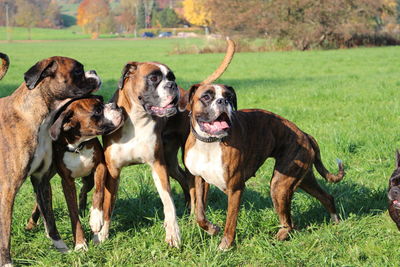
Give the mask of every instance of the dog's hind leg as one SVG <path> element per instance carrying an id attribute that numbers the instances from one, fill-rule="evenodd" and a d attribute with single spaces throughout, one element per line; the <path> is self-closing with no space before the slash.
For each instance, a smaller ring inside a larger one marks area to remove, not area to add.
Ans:
<path id="1" fill-rule="evenodd" d="M 297 166 L 290 166 L 294 168 L 285 168 L 284 171 L 279 167 L 275 167 L 273 176 L 271 180 L 271 195 L 273 202 L 274 207 L 278 215 L 281 227 L 276 236 L 277 240 L 284 240 L 288 238 L 288 233 L 292 230 L 294 226 L 291 217 L 291 202 L 293 195 L 301 180 L 304 171 L 300 171 L 301 168 Z M 292 176 L 287 175 L 283 173 L 293 173 Z"/>
<path id="2" fill-rule="evenodd" d="M 32 212 L 31 216 L 28 221 L 28 222 L 25 227 L 26 230 L 31 230 L 37 226 L 37 223 L 40 217 L 40 211 L 38 206 L 36 202 Z"/>
<path id="3" fill-rule="evenodd" d="M 90 192 L 94 186 L 94 179 L 93 174 L 90 174 L 90 175 L 83 177 L 82 176 L 82 181 L 83 185 L 81 188 L 79 195 L 79 213 L 81 217 L 85 217 L 84 216 L 86 212 L 87 202 L 87 196 L 88 192 Z"/>
<path id="4" fill-rule="evenodd" d="M 55 218 L 52 206 L 52 194 L 51 190 L 50 179 L 53 175 L 53 173 L 48 173 L 42 177 L 38 178 L 31 176 L 31 181 L 35 191 L 36 195 L 36 200 L 45 223 L 47 233 L 52 240 L 53 244 L 59 252 L 64 253 L 68 252 L 69 250 L 65 243 L 61 238 L 57 229 L 55 221 Z"/>
<path id="5" fill-rule="evenodd" d="M 319 200 L 323 206 L 327 209 L 331 216 L 331 220 L 336 223 L 338 223 L 339 219 L 337 215 L 336 209 L 333 196 L 324 191 L 320 186 L 317 181 L 312 171 L 313 170 L 310 170 L 300 184 L 299 187 L 312 196 Z"/>

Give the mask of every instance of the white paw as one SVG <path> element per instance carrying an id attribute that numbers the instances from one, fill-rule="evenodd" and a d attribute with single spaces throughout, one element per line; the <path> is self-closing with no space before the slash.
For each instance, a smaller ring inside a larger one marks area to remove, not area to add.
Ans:
<path id="1" fill-rule="evenodd" d="M 179 227 L 176 220 L 174 220 L 167 222 L 166 220 L 164 223 L 165 230 L 166 232 L 166 236 L 165 240 L 168 244 L 170 246 L 179 248 L 181 244 L 180 232 Z"/>
<path id="2" fill-rule="evenodd" d="M 338 216 L 336 215 L 338 214 L 331 214 L 331 221 L 334 223 L 339 223 L 340 221 Z"/>
<path id="3" fill-rule="evenodd" d="M 82 243 L 80 244 L 76 244 L 74 250 L 77 251 L 88 251 L 88 247 L 86 243 Z"/>
<path id="4" fill-rule="evenodd" d="M 103 226 L 99 232 L 95 233 L 94 233 L 93 237 L 93 241 L 96 245 L 97 244 L 104 242 L 107 238 L 108 240 L 109 231 L 110 221 L 105 221 Z"/>
<path id="5" fill-rule="evenodd" d="M 54 240 L 52 239 L 53 244 L 58 251 L 62 253 L 67 253 L 69 252 L 69 248 L 67 246 L 64 242 L 64 241 L 60 239 L 61 240 Z"/>
<path id="6" fill-rule="evenodd" d="M 102 227 L 104 224 L 104 220 L 103 211 L 96 208 L 94 210 L 92 206 L 90 209 L 90 220 L 89 222 L 91 229 L 94 233 L 98 233 L 102 228 Z"/>
<path id="7" fill-rule="evenodd" d="M 4 264 L 3 267 L 13 267 L 13 264 L 11 263 L 6 263 L 8 264 Z"/>

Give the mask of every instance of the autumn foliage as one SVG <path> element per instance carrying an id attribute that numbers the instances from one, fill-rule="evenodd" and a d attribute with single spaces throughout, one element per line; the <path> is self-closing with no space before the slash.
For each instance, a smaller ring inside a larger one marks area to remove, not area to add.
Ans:
<path id="1" fill-rule="evenodd" d="M 83 28 L 85 32 L 91 33 L 94 38 L 101 32 L 107 28 L 110 18 L 110 8 L 108 2 L 105 0 L 83 0 L 79 6 L 77 12 L 77 24 Z"/>
<path id="2" fill-rule="evenodd" d="M 210 26 L 211 24 L 211 14 L 209 10 L 206 5 L 207 4 L 207 0 L 185 0 L 182 2 L 184 13 L 184 15 L 186 20 L 193 25 L 202 26 Z"/>

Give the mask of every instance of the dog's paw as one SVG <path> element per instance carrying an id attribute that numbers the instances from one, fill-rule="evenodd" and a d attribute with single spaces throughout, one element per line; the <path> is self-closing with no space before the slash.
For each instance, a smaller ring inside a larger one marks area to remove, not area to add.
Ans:
<path id="1" fill-rule="evenodd" d="M 54 240 L 52 239 L 53 244 L 58 251 L 62 253 L 67 253 L 69 252 L 69 248 L 67 246 L 64 242 L 64 241 L 60 239 L 61 240 Z"/>
<path id="2" fill-rule="evenodd" d="M 179 227 L 176 221 L 176 220 L 169 222 L 165 222 L 164 225 L 166 233 L 166 237 L 165 240 L 168 244 L 171 247 L 175 247 L 179 248 L 181 244 L 181 240 Z"/>
<path id="3" fill-rule="evenodd" d="M 291 229 L 286 227 L 284 228 L 280 228 L 277 234 L 276 233 L 276 237 L 279 241 L 283 241 L 288 239 L 289 237 L 289 233 Z"/>
<path id="4" fill-rule="evenodd" d="M 104 224 L 99 232 L 95 232 L 93 236 L 93 240 L 94 244 L 98 244 L 102 243 L 106 240 L 108 239 L 109 231 L 110 221 L 105 221 Z"/>
<path id="5" fill-rule="evenodd" d="M 104 224 L 104 220 L 103 211 L 96 208 L 91 207 L 90 210 L 90 220 L 89 222 L 91 229 L 94 233 L 98 233 L 102 228 Z"/>
<path id="6" fill-rule="evenodd" d="M 76 244 L 74 250 L 77 251 L 88 251 L 88 247 L 85 241 L 84 243 Z"/>
<path id="7" fill-rule="evenodd" d="M 223 251 L 227 251 L 231 249 L 232 247 L 233 240 L 229 241 L 227 237 L 224 236 L 221 241 L 221 242 L 218 247 L 219 250 Z"/>
<path id="8" fill-rule="evenodd" d="M 213 236 L 214 235 L 218 234 L 220 232 L 221 228 L 218 226 L 211 223 L 209 223 L 208 230 L 205 231 L 208 233 L 208 234 Z"/>

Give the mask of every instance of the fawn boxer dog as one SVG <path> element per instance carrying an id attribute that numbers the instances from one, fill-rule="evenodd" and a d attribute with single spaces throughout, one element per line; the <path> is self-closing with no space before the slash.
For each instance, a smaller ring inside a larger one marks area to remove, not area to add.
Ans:
<path id="1" fill-rule="evenodd" d="M 180 96 L 186 92 L 178 88 L 173 72 L 165 65 L 155 62 L 129 62 L 123 69 L 119 87 L 112 99 L 123 109 L 125 114 L 125 123 L 120 129 L 108 136 L 103 136 L 106 163 L 109 171 L 109 175 L 105 186 L 104 211 L 104 224 L 97 237 L 98 241 L 103 242 L 108 236 L 112 212 L 115 203 L 121 169 L 125 166 L 144 163 L 149 164 L 152 170 L 152 176 L 164 207 L 166 237 L 165 241 L 171 246 L 176 247 L 180 246 L 180 234 L 177 222 L 175 207 L 172 199 L 168 174 L 178 180 L 184 190 L 186 199 L 188 195 L 187 174 L 178 166 L 177 155 L 179 147 L 183 147 L 185 139 L 189 132 L 189 126 L 187 118 L 187 112 L 184 105 L 181 113 L 177 111 L 177 106 Z M 234 52 L 233 42 L 228 43 L 227 53 L 221 65 L 207 80 L 213 81 L 222 74 L 229 64 Z"/>
<path id="2" fill-rule="evenodd" d="M 228 209 L 223 238 L 219 246 L 222 251 L 230 248 L 234 240 L 240 201 L 247 180 L 252 177 L 267 158 L 272 157 L 276 160 L 273 176 L 271 182 L 271 194 L 274 206 L 278 214 L 281 226 L 277 234 L 279 240 L 285 240 L 293 226 L 290 213 L 291 200 L 295 189 L 299 187 L 319 200 L 331 214 L 332 221 L 338 221 L 333 197 L 327 193 L 318 185 L 312 170 L 313 165 L 321 175 L 330 182 L 338 182 L 344 177 L 343 165 L 339 161 L 339 172 L 336 176 L 328 172 L 322 163 L 318 145 L 314 138 L 301 130 L 293 123 L 271 112 L 257 109 L 249 109 L 236 111 L 237 105 L 236 94 L 232 87 L 218 84 L 205 84 L 191 86 L 188 98 L 191 113 L 190 118 L 191 131 L 186 143 L 184 160 L 186 166 L 195 177 L 196 206 L 195 211 L 197 221 L 201 228 L 211 234 L 215 234 L 219 231 L 219 227 L 207 221 L 205 214 L 205 202 L 207 193 L 204 189 L 205 182 L 215 185 L 228 195 Z"/>
<path id="3" fill-rule="evenodd" d="M 51 171 L 52 155 L 52 140 L 48 132 L 55 114 L 59 108 L 71 99 L 87 95 L 99 88 L 101 81 L 94 71 L 84 72 L 83 65 L 74 59 L 63 57 L 51 57 L 38 62 L 27 71 L 24 75 L 25 82 L 9 96 L 0 99 L 0 190 L 0 205 L 1 209 L 0 220 L 0 266 L 11 266 L 10 243 L 12 213 L 15 196 L 26 177 L 30 176 L 37 197 L 37 201 L 47 226 L 54 224 L 54 215 L 52 211 L 51 202 L 47 202 L 51 193 L 48 175 Z M 61 247 L 65 246 L 60 237 L 55 234 L 54 245 Z"/>
<path id="4" fill-rule="evenodd" d="M 82 98 L 74 99 L 62 107 L 55 116 L 55 121 L 50 128 L 50 135 L 53 140 L 53 162 L 55 169 L 62 179 L 62 185 L 67 204 L 69 211 L 74 238 L 75 250 L 87 250 L 87 246 L 80 220 L 79 219 L 75 183 L 74 179 L 82 177 L 83 184 L 79 198 L 79 210 L 82 215 L 86 207 L 87 197 L 87 193 L 95 186 L 95 191 L 93 195 L 93 203 L 90 216 L 90 227 L 94 233 L 99 232 L 103 224 L 103 213 L 102 209 L 104 194 L 104 185 L 107 173 L 102 146 L 96 136 L 109 134 L 118 129 L 123 124 L 123 118 L 122 111 L 113 103 L 104 105 L 102 96 L 92 96 Z M 37 204 L 26 227 L 29 230 L 36 226 L 40 213 Z"/>
<path id="5" fill-rule="evenodd" d="M 8 70 L 9 66 L 9 61 L 10 63 L 8 56 L 6 54 L 2 53 L 0 53 L 1 66 L 0 71 L 0 80 L 4 77 Z"/>
<path id="6" fill-rule="evenodd" d="M 392 219 L 396 224 L 397 227 L 400 231 L 400 154 L 398 150 L 396 152 L 396 168 L 394 172 L 392 174 L 389 180 L 388 199 L 388 208 L 389 214 Z"/>

